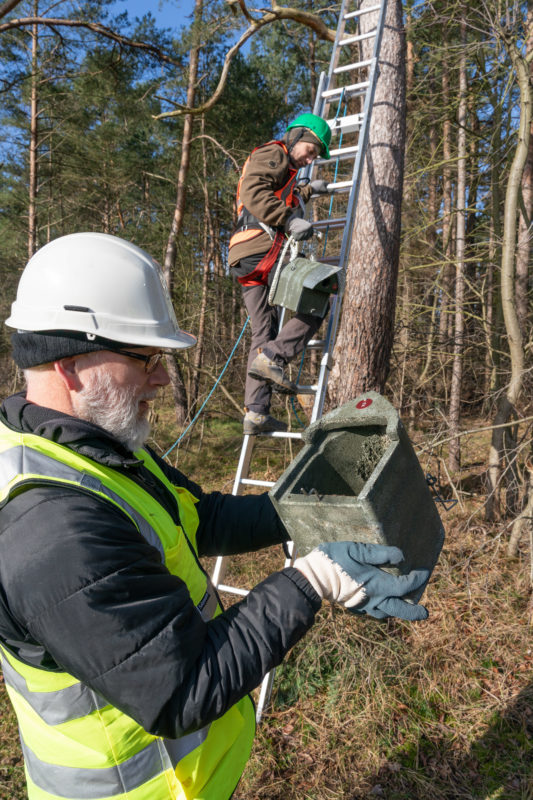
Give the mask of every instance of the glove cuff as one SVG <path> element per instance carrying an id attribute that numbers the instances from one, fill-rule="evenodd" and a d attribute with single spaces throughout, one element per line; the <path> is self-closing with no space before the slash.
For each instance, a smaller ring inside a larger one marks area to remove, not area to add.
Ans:
<path id="1" fill-rule="evenodd" d="M 300 571 L 311 585 L 315 591 L 323 600 L 325 596 L 324 591 L 324 587 L 321 583 L 319 577 L 316 575 L 308 556 L 304 556 L 296 559 L 293 564 L 294 568 Z"/>

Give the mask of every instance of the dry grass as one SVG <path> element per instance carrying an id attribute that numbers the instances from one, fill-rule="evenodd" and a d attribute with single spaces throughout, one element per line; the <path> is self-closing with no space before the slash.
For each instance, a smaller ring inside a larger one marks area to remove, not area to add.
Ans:
<path id="1" fill-rule="evenodd" d="M 431 615 L 427 622 L 412 625 L 392 620 L 383 623 L 355 618 L 333 607 L 324 608 L 313 631 L 294 650 L 277 675 L 272 708 L 260 728 L 253 756 L 235 800 L 255 798 L 349 798 L 353 800 L 380 797 L 395 800 L 470 798 L 520 800 L 533 799 L 533 648 L 528 617 L 530 590 L 528 583 L 529 553 L 512 563 L 505 558 L 503 543 L 482 527 L 466 532 L 457 517 L 449 527 L 444 553 L 425 596 Z"/>
<path id="2" fill-rule="evenodd" d="M 471 488 L 463 506 L 443 515 L 447 536 L 443 552 L 424 599 L 431 613 L 426 623 L 408 624 L 393 620 L 382 622 L 352 616 L 329 604 L 322 609 L 314 628 L 291 653 L 276 675 L 272 705 L 259 727 L 252 757 L 235 795 L 235 800 L 354 800 L 381 798 L 388 800 L 533 800 L 533 657 L 529 542 L 523 540 L 519 557 L 511 562 L 504 553 L 508 535 L 503 525 L 491 527 L 479 522 L 480 497 Z M 178 452 L 177 466 L 207 488 L 230 489 L 241 441 L 239 423 L 220 416 L 206 424 L 203 433 Z M 20 800 L 26 796 L 15 721 L 0 686 L 0 800 Z M 280 547 L 262 553 L 233 559 L 228 581 L 250 586 L 284 563 Z M 260 446 L 255 463 L 257 475 L 274 477 L 280 465 L 279 452 L 269 443 Z M 474 470 L 466 470 L 469 487 L 481 485 Z M 172 424 L 161 409 L 160 425 Z M 292 453 L 285 452 L 282 461 L 286 463 Z M 480 464 L 478 452 L 470 460 Z"/>

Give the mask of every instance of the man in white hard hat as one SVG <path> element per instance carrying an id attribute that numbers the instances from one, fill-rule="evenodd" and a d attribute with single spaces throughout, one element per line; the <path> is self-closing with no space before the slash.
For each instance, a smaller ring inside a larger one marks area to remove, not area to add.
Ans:
<path id="1" fill-rule="evenodd" d="M 250 692 L 308 630 L 323 599 L 338 602 L 356 613 L 424 620 L 427 610 L 401 598 L 428 580 L 424 570 L 396 578 L 378 566 L 402 560 L 399 549 L 345 542 L 326 544 L 265 580 L 225 612 L 198 557 L 243 552 L 286 541 L 287 535 L 267 495 L 242 497 L 206 492 L 147 448 L 149 402 L 169 379 L 161 363 L 162 350 L 190 347 L 195 338 L 179 329 L 160 269 L 148 254 L 126 241 L 105 234 L 79 233 L 53 240 L 32 258 L 23 273 L 7 324 L 15 329 L 12 355 L 25 374 L 28 391 L 6 398 L 0 411 L 0 478 L 2 505 L 0 524 L 0 654 L 5 684 L 18 718 L 30 800 L 92 799 L 141 800 L 226 800 L 232 795 L 251 750 L 255 725 Z"/>

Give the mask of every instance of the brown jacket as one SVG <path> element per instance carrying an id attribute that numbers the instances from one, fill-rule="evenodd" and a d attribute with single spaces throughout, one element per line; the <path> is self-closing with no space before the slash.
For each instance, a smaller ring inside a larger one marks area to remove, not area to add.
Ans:
<path id="1" fill-rule="evenodd" d="M 281 189 L 288 180 L 289 158 L 278 144 L 273 143 L 255 150 L 250 156 L 240 188 L 240 199 L 246 209 L 262 222 L 271 227 L 282 227 L 294 211 L 275 195 L 275 191 Z M 267 233 L 261 231 L 258 236 L 248 241 L 232 246 L 229 252 L 229 264 L 234 267 L 243 257 L 267 252 L 273 243 Z M 312 192 L 308 185 L 297 190 L 303 202 L 307 202 Z"/>

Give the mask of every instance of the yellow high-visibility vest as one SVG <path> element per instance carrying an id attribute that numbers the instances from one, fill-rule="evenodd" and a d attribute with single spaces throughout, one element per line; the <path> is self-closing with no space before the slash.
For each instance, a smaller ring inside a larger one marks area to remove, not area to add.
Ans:
<path id="1" fill-rule="evenodd" d="M 65 672 L 53 672 L 27 665 L 4 647 L 0 647 L 0 655 L 6 688 L 17 715 L 24 758 L 29 800 L 223 800 L 227 800 L 233 792 L 249 756 L 255 732 L 255 718 L 252 700 L 246 695 L 220 718 L 194 733 L 172 740 L 149 734 L 137 723 L 75 677 Z M 158 549 L 169 571 L 185 582 L 194 603 L 204 619 L 209 620 L 221 612 L 212 583 L 197 562 L 196 531 L 199 523 L 194 497 L 188 490 L 172 485 L 147 451 L 141 450 L 135 454 L 151 472 L 176 497 L 182 527 L 177 526 L 168 513 L 153 497 L 127 476 L 42 437 L 12 430 L 0 422 L 0 502 L 6 502 L 24 481 L 52 482 L 82 487 L 117 507 L 129 518 L 147 540 Z"/>

